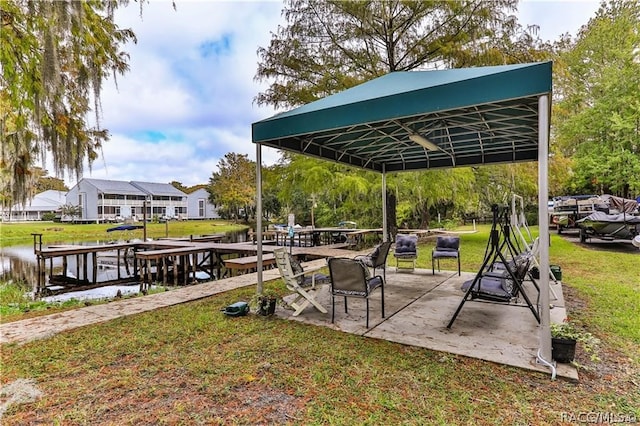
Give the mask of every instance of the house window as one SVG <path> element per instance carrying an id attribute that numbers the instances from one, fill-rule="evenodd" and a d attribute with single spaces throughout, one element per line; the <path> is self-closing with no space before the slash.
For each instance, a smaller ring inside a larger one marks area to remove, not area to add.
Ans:
<path id="1" fill-rule="evenodd" d="M 108 215 L 119 216 L 120 214 L 120 206 L 103 206 L 98 206 L 98 214 L 101 215 L 104 213 L 104 215 Z"/>
<path id="2" fill-rule="evenodd" d="M 199 199 L 198 202 L 198 216 L 200 217 L 204 217 L 205 215 L 205 200 L 203 199 Z"/>

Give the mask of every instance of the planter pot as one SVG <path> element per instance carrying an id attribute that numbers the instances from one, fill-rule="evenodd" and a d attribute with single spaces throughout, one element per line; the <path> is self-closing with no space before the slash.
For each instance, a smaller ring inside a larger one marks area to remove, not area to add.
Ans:
<path id="1" fill-rule="evenodd" d="M 560 266 L 556 265 L 550 265 L 550 270 L 554 277 L 557 281 L 562 281 L 562 270 Z M 540 277 L 540 272 L 538 267 L 532 267 L 531 270 L 531 274 L 534 279 L 539 279 Z"/>
<path id="2" fill-rule="evenodd" d="M 276 306 L 277 300 L 275 297 L 261 297 L 258 301 L 258 314 L 264 316 L 269 316 L 274 314 Z"/>
<path id="3" fill-rule="evenodd" d="M 558 265 L 550 265 L 550 268 L 553 275 L 557 281 L 562 281 L 562 268 Z"/>
<path id="4" fill-rule="evenodd" d="M 568 363 L 574 361 L 575 354 L 576 340 L 572 339 L 552 338 L 552 358 L 558 362 L 563 363 Z"/>

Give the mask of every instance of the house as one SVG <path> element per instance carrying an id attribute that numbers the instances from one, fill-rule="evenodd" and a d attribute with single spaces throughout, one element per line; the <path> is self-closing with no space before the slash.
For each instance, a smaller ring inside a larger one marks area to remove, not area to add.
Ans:
<path id="1" fill-rule="evenodd" d="M 147 194 L 151 202 L 147 212 L 147 217 L 152 217 L 156 216 L 169 219 L 176 218 L 187 218 L 187 194 L 169 184 L 132 181 L 131 184 Z"/>
<path id="2" fill-rule="evenodd" d="M 79 207 L 80 211 L 77 220 L 84 221 L 102 221 L 141 220 L 145 214 L 144 207 L 146 203 L 146 216 L 150 219 L 156 216 L 169 218 L 187 215 L 187 198 L 186 194 L 169 184 L 142 182 L 130 182 L 110 180 L 83 178 L 67 193 L 66 203 Z"/>
<path id="3" fill-rule="evenodd" d="M 2 221 L 34 221 L 43 220 L 43 215 L 50 213 L 54 214 L 59 212 L 61 207 L 66 201 L 66 191 L 48 190 L 36 195 L 24 204 L 20 203 L 14 204 L 10 210 L 3 210 L 2 217 Z"/>
<path id="4" fill-rule="evenodd" d="M 220 217 L 216 208 L 213 204 L 209 202 L 209 193 L 205 188 L 201 188 L 187 195 L 188 201 L 187 219 L 216 219 Z"/>

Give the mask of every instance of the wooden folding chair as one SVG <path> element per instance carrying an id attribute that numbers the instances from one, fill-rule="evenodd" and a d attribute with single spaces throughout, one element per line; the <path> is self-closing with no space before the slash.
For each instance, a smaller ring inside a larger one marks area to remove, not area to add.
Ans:
<path id="1" fill-rule="evenodd" d="M 329 282 L 329 278 L 325 275 L 321 274 L 313 274 L 307 277 L 302 267 L 294 260 L 290 256 L 285 247 L 274 250 L 274 254 L 281 276 L 289 290 L 293 292 L 297 295 L 293 301 L 288 303 L 294 310 L 293 316 L 298 316 L 307 306 L 311 305 L 321 312 L 325 314 L 329 312 L 316 300 L 317 289 L 316 285 Z"/>

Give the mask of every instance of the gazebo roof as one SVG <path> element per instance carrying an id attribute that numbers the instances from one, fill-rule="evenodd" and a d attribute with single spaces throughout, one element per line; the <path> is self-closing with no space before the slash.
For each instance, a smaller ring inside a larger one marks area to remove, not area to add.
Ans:
<path id="1" fill-rule="evenodd" d="M 252 124 L 253 143 L 330 160 L 380 172 L 387 172 L 538 160 L 538 96 L 552 92 L 552 62 L 431 71 L 394 72 L 325 98 Z"/>

